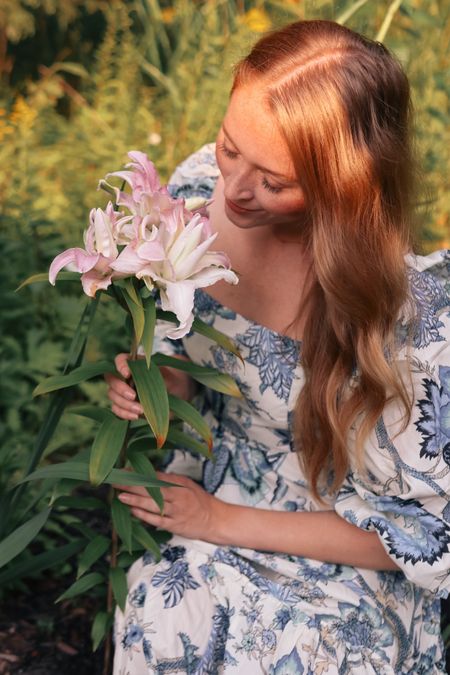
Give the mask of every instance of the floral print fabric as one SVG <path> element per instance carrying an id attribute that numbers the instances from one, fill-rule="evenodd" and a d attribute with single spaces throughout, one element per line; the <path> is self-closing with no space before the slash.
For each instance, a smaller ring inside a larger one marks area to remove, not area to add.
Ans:
<path id="1" fill-rule="evenodd" d="M 360 528 L 376 531 L 386 550 L 400 568 L 399 572 L 378 572 L 286 555 L 233 547 L 223 547 L 174 535 L 164 548 L 158 564 L 148 552 L 132 566 L 128 576 L 129 592 L 125 614 L 116 612 L 114 675 L 153 673 L 306 675 L 387 674 L 432 675 L 445 672 L 440 634 L 440 599 L 450 591 L 450 401 L 449 308 L 450 256 L 442 250 L 427 257 L 408 256 L 412 297 L 421 318 L 414 325 L 413 346 L 404 346 L 397 355 L 400 370 L 411 373 L 410 386 L 414 401 L 411 419 L 405 429 L 399 405 L 389 404 L 365 446 L 365 472 L 358 471 L 355 461 L 338 495 L 325 506 L 314 501 L 301 473 L 291 436 L 291 413 L 302 384 L 301 344 L 251 321 L 225 307 L 201 290 L 196 291 L 195 314 L 235 340 L 244 358 L 244 363 L 201 335 L 191 334 L 178 341 L 159 340 L 156 350 L 184 354 L 195 361 L 233 375 L 243 395 L 241 400 L 204 390 L 195 401 L 213 430 L 215 463 L 180 450 L 167 456 L 166 469 L 190 476 L 222 500 L 258 508 L 297 511 L 332 509 Z M 169 184 L 174 196 L 210 196 L 219 174 L 214 155 L 214 145 L 209 143 L 179 166 Z M 409 306 L 397 327 L 400 341 L 416 312 Z"/>

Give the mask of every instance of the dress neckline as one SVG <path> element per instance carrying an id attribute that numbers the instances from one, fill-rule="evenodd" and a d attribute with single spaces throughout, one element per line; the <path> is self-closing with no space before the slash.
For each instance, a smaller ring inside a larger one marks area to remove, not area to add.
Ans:
<path id="1" fill-rule="evenodd" d="M 261 329 L 267 333 L 277 337 L 282 340 L 290 343 L 298 348 L 302 345 L 302 340 L 298 340 L 294 338 L 263 325 L 243 315 L 219 301 L 201 288 L 197 288 L 196 292 L 201 294 L 218 307 L 220 307 L 225 310 L 231 312 L 236 316 L 250 325 Z"/>

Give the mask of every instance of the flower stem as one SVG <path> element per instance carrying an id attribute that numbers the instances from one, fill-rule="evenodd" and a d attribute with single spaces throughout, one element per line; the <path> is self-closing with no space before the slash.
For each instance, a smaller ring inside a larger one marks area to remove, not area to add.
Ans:
<path id="1" fill-rule="evenodd" d="M 105 643 L 103 669 L 103 675 L 110 675 L 111 671 L 112 649 L 112 631 L 110 630 L 106 636 Z M 114 569 L 117 565 L 118 549 L 119 544 L 117 532 L 113 524 L 111 535 L 111 544 L 110 569 Z M 130 426 L 128 422 L 128 427 L 121 450 L 118 462 L 118 468 L 123 468 L 126 461 L 126 450 L 128 445 Z M 107 610 L 108 614 L 112 614 L 114 606 L 114 601 L 111 581 L 109 578 L 107 593 Z M 138 345 L 134 336 L 130 356 L 130 360 L 136 360 Z M 108 497 L 108 502 L 111 507 L 115 494 L 115 488 L 110 486 Z"/>

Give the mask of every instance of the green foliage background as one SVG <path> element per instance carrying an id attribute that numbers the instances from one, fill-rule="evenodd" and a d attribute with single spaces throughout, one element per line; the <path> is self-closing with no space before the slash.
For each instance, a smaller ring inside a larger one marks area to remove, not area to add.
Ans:
<path id="1" fill-rule="evenodd" d="M 413 88 L 417 127 L 417 146 L 421 159 L 423 188 L 418 198 L 423 223 L 421 238 L 424 251 L 450 246 L 450 197 L 447 185 L 450 166 L 450 0 L 168 0 L 0 0 L 0 249 L 3 255 L 0 270 L 0 380 L 0 493 L 22 474 L 46 404 L 31 400 L 31 390 L 43 376 L 58 372 L 65 358 L 68 343 L 85 302 L 67 286 L 56 292 L 43 283 L 15 294 L 14 290 L 28 274 L 46 270 L 51 259 L 64 248 L 78 245 L 91 208 L 105 204 L 105 198 L 96 190 L 98 179 L 124 164 L 128 149 L 147 151 L 165 181 L 179 161 L 206 142 L 213 141 L 228 100 L 231 67 L 264 31 L 299 18 L 331 18 L 387 43 L 404 64 Z M 126 337 L 120 334 L 115 306 L 102 303 L 87 356 L 89 360 L 128 348 Z M 47 456 L 69 455 L 89 444 L 90 423 L 65 417 L 47 451 Z M 81 387 L 81 400 L 98 403 L 106 398 L 103 384 L 87 383 Z"/>

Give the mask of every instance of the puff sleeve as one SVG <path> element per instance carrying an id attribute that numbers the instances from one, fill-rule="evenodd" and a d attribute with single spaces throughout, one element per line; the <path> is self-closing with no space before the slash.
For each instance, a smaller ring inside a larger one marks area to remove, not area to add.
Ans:
<path id="1" fill-rule="evenodd" d="M 410 379 L 413 395 L 411 419 L 405 429 L 402 425 L 402 411 L 398 403 L 389 403 L 366 444 L 364 459 L 365 471 L 358 471 L 355 463 L 337 497 L 335 508 L 339 515 L 362 529 L 376 531 L 385 549 L 411 582 L 444 598 L 450 591 L 450 305 L 447 285 L 450 274 L 450 258 L 447 252 L 438 252 L 427 258 L 415 258 L 410 278 L 412 291 L 420 312 L 420 324 L 416 329 L 413 348 L 405 348 L 403 355 L 399 355 L 399 366 Z"/>

